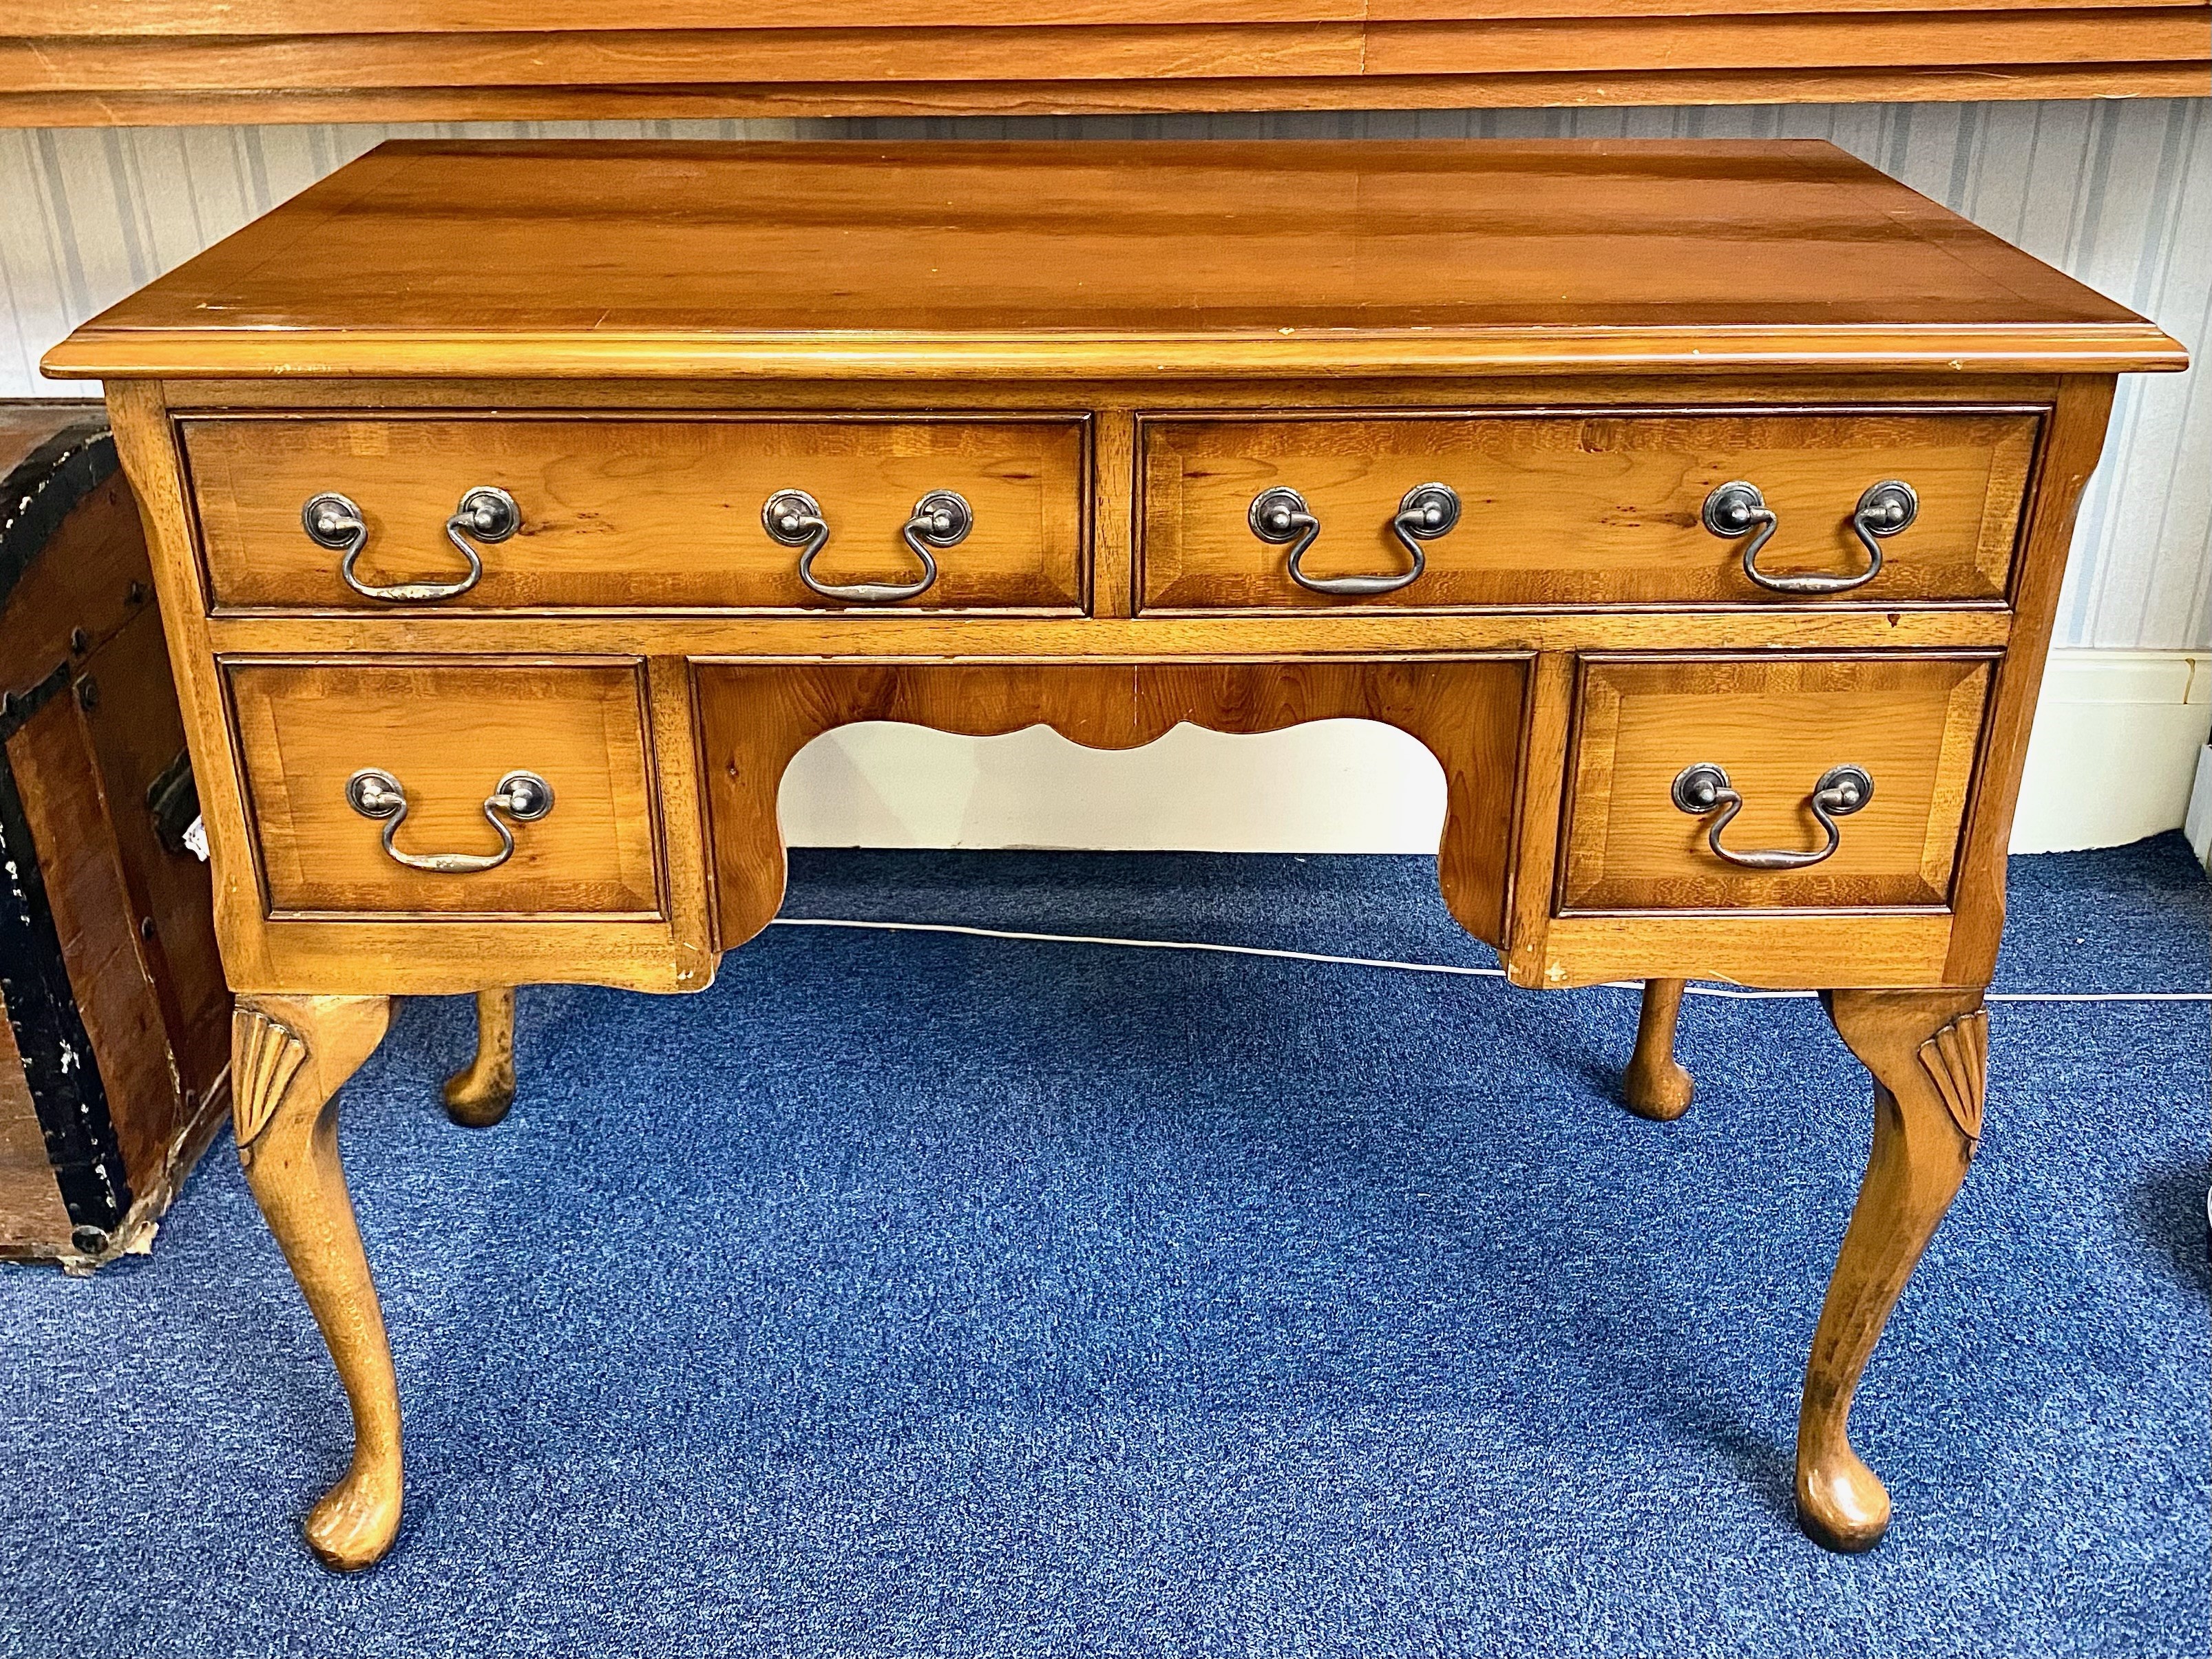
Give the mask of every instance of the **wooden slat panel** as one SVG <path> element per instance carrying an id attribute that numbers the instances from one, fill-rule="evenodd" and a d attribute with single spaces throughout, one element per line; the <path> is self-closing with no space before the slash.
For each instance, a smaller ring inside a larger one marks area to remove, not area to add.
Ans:
<path id="1" fill-rule="evenodd" d="M 1001 0 L 848 0 L 830 15 L 818 0 L 755 0 L 738 9 L 722 0 L 573 0 L 553 11 L 540 0 L 383 0 L 373 5 L 331 0 L 31 0 L 13 9 L 9 33 L 24 37 L 324 35 L 378 33 L 629 31 L 866 27 L 905 30 L 1007 25 L 1010 8 Z M 1344 21 L 1462 21 L 1547 17 L 1731 17 L 1781 14 L 2065 10 L 2155 5 L 2201 11 L 2200 0 L 1047 0 L 1019 8 L 1022 26 L 1171 25 Z"/>
<path id="2" fill-rule="evenodd" d="M 1366 32 L 1365 73 L 1369 76 L 1724 69 L 1750 61 L 1777 70 L 1850 68 L 1866 64 L 1870 23 L 1863 16 L 1690 19 L 1414 23 L 1371 26 Z M 2205 45 L 2203 21 L 2198 15 L 2175 10 L 2058 12 L 2007 17 L 1999 29 L 1985 16 L 1901 15 L 1880 24 L 1883 49 L 1897 61 L 1921 66 L 2133 62 L 2180 58 Z"/>
<path id="3" fill-rule="evenodd" d="M 902 32 L 873 30 L 681 31 L 422 37 L 361 35 L 230 41 L 191 40 L 0 42 L 0 86 L 27 92 L 125 92 L 146 86 L 240 94 L 271 87 L 306 89 L 699 86 L 742 60 L 757 83 L 828 81 L 866 84 L 1018 81 L 1472 75 L 1728 70 L 1753 60 L 1772 70 L 1848 69 L 1864 64 L 1868 25 L 1862 17 L 1773 17 L 1650 21 L 1403 23 L 1359 29 L 1351 25 L 1071 29 L 982 28 Z M 2143 62 L 2183 58 L 2199 41 L 2202 21 L 2191 13 L 2167 9 L 2051 13 L 2010 20 L 2001 32 L 1978 17 L 1901 16 L 1883 26 L 1885 42 L 1899 60 L 1921 66 Z"/>
<path id="4" fill-rule="evenodd" d="M 1938 16 L 1947 14 L 2165 9 L 2192 13 L 2204 10 L 2200 0 L 1606 0 L 1602 7 L 1586 0 L 1368 0 L 1364 14 L 1367 23 L 1571 18 L 1586 21 L 1722 18 L 1738 19 L 1789 15 L 1854 14 L 1860 27 L 1887 27 L 1887 22 L 1869 21 L 1865 15 L 1911 13 Z"/>
<path id="5" fill-rule="evenodd" d="M 1601 10 L 1566 0 L 1065 0 L 1018 25 L 981 0 L 803 8 L 779 0 L 735 21 L 695 0 L 595 1 L 556 30 L 520 0 L 409 0 L 349 8 L 255 0 L 239 9 L 187 0 L 128 8 L 117 0 L 51 0 L 0 34 L 0 121 L 8 124 L 1092 113 L 1213 110 L 2202 95 L 2212 92 L 2212 24 L 2203 0 L 1968 0 L 1908 7 L 1899 0 L 1635 0 Z"/>
<path id="6" fill-rule="evenodd" d="M 1358 75 L 1362 64 L 1362 35 L 1352 24 L 1156 28 L 884 30 L 689 31 L 423 36 L 361 35 L 310 38 L 0 42 L 0 87 L 31 91 L 125 91 L 145 86 L 240 93 L 275 86 L 305 89 L 693 85 L 716 81 L 740 61 L 758 82 L 836 81 L 863 84 L 1118 76 L 1134 79 Z"/>
<path id="7" fill-rule="evenodd" d="M 981 26 L 1067 26 L 1361 21 L 1370 12 L 1366 0 L 1046 0 L 1012 9 L 1003 0 L 846 0 L 831 9 L 815 0 L 750 0 L 741 7 L 726 0 L 576 0 L 552 8 L 539 0 L 32 0 L 12 9 L 10 33 L 61 37 L 143 35 L 224 37 L 394 33 L 767 29 L 834 27 L 909 30 Z M 1735 3 L 1735 0 L 1638 0 L 1685 9 Z M 1924 4 L 1926 0 L 1857 0 L 1886 6 Z M 1781 0 L 1785 4 L 1826 5 L 1828 0 Z M 2024 0 L 1986 0 L 1990 4 L 2021 4 Z"/>
<path id="8" fill-rule="evenodd" d="M 0 127 L 283 125 L 338 122 L 529 121 L 1114 115 L 1306 110 L 1464 109 L 2080 100 L 2112 97 L 2184 98 L 2212 95 L 2212 71 L 2198 59 L 2047 66 L 2012 64 L 1924 70 L 1889 67 L 1474 76 L 957 82 L 728 84 L 648 88 L 590 85 L 532 88 L 365 88 L 313 92 L 277 88 L 230 93 L 180 90 L 0 92 Z"/>

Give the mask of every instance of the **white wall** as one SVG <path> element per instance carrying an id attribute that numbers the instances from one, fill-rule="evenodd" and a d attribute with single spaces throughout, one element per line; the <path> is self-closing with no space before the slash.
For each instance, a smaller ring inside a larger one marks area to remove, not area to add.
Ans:
<path id="1" fill-rule="evenodd" d="M 720 137 L 1190 137 L 1719 136 L 1826 137 L 2148 316 L 2199 352 L 2212 319 L 2212 103 L 2200 100 L 947 120 L 0 131 L 0 398 L 68 391 L 37 376 L 37 357 L 78 322 L 385 137 L 414 133 Z M 1378 727 L 1339 724 L 1255 738 L 1181 732 L 1136 755 L 1092 756 L 1040 732 L 974 743 L 898 727 L 832 733 L 801 755 L 784 791 L 787 828 L 797 843 L 1158 846 L 1308 850 L 1431 848 L 1442 806 L 1434 767 L 1409 740 Z M 2125 656 L 2071 655 L 2051 683 L 2022 813 L 2023 846 L 2122 840 L 2182 806 L 2165 804 L 2167 752 L 2196 732 L 2178 765 L 2192 767 L 2212 706 L 2187 694 L 2192 662 L 2212 647 L 2212 375 L 2197 371 L 2124 381 L 2104 465 L 2088 492 L 2059 615 L 2059 644 Z M 2117 769 L 2132 807 L 2087 817 L 2044 791 L 2122 754 L 2150 760 Z"/>

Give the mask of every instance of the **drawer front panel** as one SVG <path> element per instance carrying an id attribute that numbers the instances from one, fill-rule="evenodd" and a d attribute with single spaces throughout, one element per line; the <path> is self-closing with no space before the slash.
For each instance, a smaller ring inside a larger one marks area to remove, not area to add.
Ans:
<path id="1" fill-rule="evenodd" d="M 1992 669 L 1984 657 L 1588 659 L 1582 671 L 1560 902 L 1562 911 L 1940 906 L 1947 904 Z M 1719 811 L 1692 814 L 1675 805 L 1674 783 L 1687 768 L 1717 765 L 1743 805 L 1722 832 L 1722 847 L 1733 853 L 1817 853 L 1827 836 L 1810 803 L 1817 784 L 1835 767 L 1861 768 L 1874 785 L 1863 806 L 1832 817 L 1838 834 L 1834 854 L 1798 870 L 1765 871 L 1741 867 L 1715 854 L 1708 839 Z"/>
<path id="2" fill-rule="evenodd" d="M 270 914 L 655 916 L 662 911 L 641 664 L 498 665 L 234 662 L 226 665 Z M 532 773 L 551 789 L 551 807 L 534 821 L 502 811 L 514 852 L 494 868 L 444 872 L 408 867 L 384 849 L 385 819 L 363 815 L 349 799 L 349 781 L 370 768 L 394 780 L 407 804 L 392 844 L 409 857 L 497 857 L 502 843 L 484 805 L 511 772 Z"/>
<path id="3" fill-rule="evenodd" d="M 1083 420 L 736 419 L 204 418 L 182 423 L 216 605 L 419 611 L 554 607 L 707 607 L 748 610 L 1013 608 L 1074 614 L 1084 600 L 1085 423 Z M 941 574 L 926 592 L 892 605 L 842 600 L 812 592 L 798 574 L 804 547 L 777 542 L 763 524 L 763 507 L 781 491 L 801 491 L 815 500 L 830 533 L 811 573 L 825 586 L 908 584 L 924 569 L 901 533 L 925 495 L 949 489 L 969 503 L 973 526 L 957 544 L 933 550 Z M 501 541 L 476 540 L 484 574 L 466 592 L 432 601 L 399 604 L 362 595 L 341 580 L 343 550 L 319 544 L 301 526 L 304 504 L 325 492 L 348 498 L 368 532 L 356 573 L 367 586 L 453 583 L 467 576 L 467 559 L 449 540 L 446 524 L 470 490 L 504 489 L 519 509 L 520 527 Z"/>
<path id="4" fill-rule="evenodd" d="M 1501 605 L 1806 603 L 1758 585 L 1742 568 L 1747 538 L 1725 538 L 1705 529 L 1702 509 L 1716 488 L 1739 480 L 1755 484 L 1778 522 L 1757 562 L 1781 575 L 1852 576 L 1869 567 L 1852 517 L 1869 486 L 1894 479 L 1911 484 L 1919 505 L 1910 527 L 1881 538 L 1881 573 L 1834 599 L 1886 604 L 2002 599 L 2039 419 L 2033 411 L 1893 413 L 1871 410 L 1809 415 L 1721 414 L 1148 419 L 1143 426 L 1142 593 L 1146 607 L 1173 611 L 1359 605 L 1444 609 Z M 1405 573 L 1412 564 L 1391 524 L 1408 491 L 1431 482 L 1447 485 L 1460 499 L 1456 526 L 1423 544 L 1425 574 L 1392 593 L 1354 597 L 1311 592 L 1291 578 L 1288 546 L 1261 540 L 1247 518 L 1256 495 L 1279 485 L 1297 491 L 1321 526 L 1301 568 L 1318 579 Z"/>

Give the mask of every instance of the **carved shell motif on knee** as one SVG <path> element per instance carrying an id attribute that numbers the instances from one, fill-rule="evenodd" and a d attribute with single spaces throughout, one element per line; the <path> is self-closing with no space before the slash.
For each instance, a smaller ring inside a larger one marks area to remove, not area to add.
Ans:
<path id="1" fill-rule="evenodd" d="M 1978 1009 L 1958 1017 L 1925 1041 L 1918 1049 L 1920 1059 L 1956 1126 L 1970 1143 L 1978 1143 L 1984 1105 L 1988 1049 L 1988 1018 L 1986 1011 Z"/>
<path id="2" fill-rule="evenodd" d="M 306 1045 L 292 1030 L 259 1012 L 241 1008 L 234 1012 L 234 1063 L 232 1080 L 234 1135 L 242 1160 L 272 1116 L 307 1056 Z"/>

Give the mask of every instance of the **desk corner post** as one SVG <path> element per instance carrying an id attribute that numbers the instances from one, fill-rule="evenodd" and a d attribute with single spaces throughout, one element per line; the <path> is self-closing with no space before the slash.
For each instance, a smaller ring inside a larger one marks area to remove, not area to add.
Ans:
<path id="1" fill-rule="evenodd" d="M 304 1525 L 308 1543 L 325 1565 L 343 1571 L 368 1566 L 388 1551 L 397 1534 L 402 1504 L 402 1455 L 396 1379 L 382 1318 L 348 1192 L 337 1148 L 337 1091 L 379 1046 L 390 1021 L 388 997 L 239 996 L 234 1015 L 232 1077 L 235 1134 L 249 1186 L 324 1334 L 352 1410 L 356 1445 L 349 1471 L 314 1506 Z"/>
<path id="2" fill-rule="evenodd" d="M 1873 1077 L 1875 1124 L 1868 1164 L 1828 1288 L 1807 1366 L 1797 1443 L 1796 1492 L 1801 1523 L 1814 1539 L 1833 1550 L 1860 1552 L 1878 1542 L 1889 1525 L 1890 1503 L 1885 1486 L 1850 1447 L 1847 1420 L 1857 1382 L 1899 1294 L 1962 1183 L 1980 1133 L 1987 1066 L 1987 1017 L 1978 988 L 1917 990 L 1838 990 L 1821 994 L 1838 1032 Z"/>

